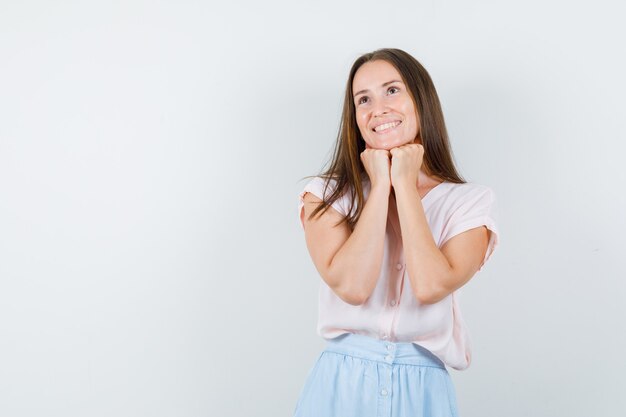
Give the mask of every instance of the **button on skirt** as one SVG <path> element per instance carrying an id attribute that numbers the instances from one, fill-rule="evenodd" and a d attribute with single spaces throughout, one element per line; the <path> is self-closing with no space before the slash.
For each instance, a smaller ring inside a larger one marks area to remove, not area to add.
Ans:
<path id="1" fill-rule="evenodd" d="M 385 341 L 362 335 L 348 333 L 327 341 L 326 346 L 307 375 L 304 386 L 301 390 L 293 417 L 458 417 L 455 389 L 450 376 L 443 362 L 428 350 L 413 343 L 397 343 Z"/>

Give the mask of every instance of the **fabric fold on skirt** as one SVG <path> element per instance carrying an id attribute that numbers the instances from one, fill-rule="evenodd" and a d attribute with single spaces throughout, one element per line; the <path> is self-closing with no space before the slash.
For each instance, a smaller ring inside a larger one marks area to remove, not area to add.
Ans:
<path id="1" fill-rule="evenodd" d="M 325 348 L 320 354 L 308 374 L 300 393 L 293 417 L 458 417 L 456 394 L 451 378 L 443 362 L 428 350 L 414 343 L 385 341 L 362 335 L 347 333 L 333 339 L 328 340 Z"/>

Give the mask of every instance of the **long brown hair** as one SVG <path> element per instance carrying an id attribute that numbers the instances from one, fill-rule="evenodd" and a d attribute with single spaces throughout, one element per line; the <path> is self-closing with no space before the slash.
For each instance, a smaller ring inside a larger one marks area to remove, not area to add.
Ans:
<path id="1" fill-rule="evenodd" d="M 455 168 L 440 102 L 432 80 L 425 68 L 411 55 L 399 49 L 385 48 L 361 55 L 354 63 L 350 71 L 346 86 L 342 115 L 337 139 L 329 168 L 318 176 L 325 178 L 323 202 L 310 214 L 309 220 L 318 213 L 322 214 L 349 189 L 351 202 L 348 213 L 338 225 L 346 221 L 352 230 L 355 226 L 361 214 L 364 202 L 362 179 L 368 177 L 359 155 L 365 150 L 365 144 L 356 121 L 352 84 L 357 70 L 368 61 L 383 60 L 393 65 L 401 75 L 415 105 L 418 117 L 421 143 L 424 148 L 423 166 L 426 173 L 454 183 L 466 183 Z M 334 182 L 333 191 L 326 196 L 331 178 Z"/>

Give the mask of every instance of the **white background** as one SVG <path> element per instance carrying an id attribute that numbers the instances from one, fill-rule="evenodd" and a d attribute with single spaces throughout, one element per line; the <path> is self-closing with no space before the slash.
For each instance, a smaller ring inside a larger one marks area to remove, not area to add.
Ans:
<path id="1" fill-rule="evenodd" d="M 626 372 L 624 319 L 626 226 L 624 98 L 626 94 L 623 15 L 620 2 L 524 1 L 350 1 L 214 3 L 203 1 L 157 1 L 57 2 L 4 0 L 0 4 L 0 416 L 290 416 L 307 373 L 324 344 L 316 333 L 318 276 L 309 257 L 296 210 L 303 176 L 317 174 L 328 159 L 337 133 L 342 98 L 349 67 L 360 54 L 382 47 L 398 47 L 414 55 L 428 69 L 440 94 L 458 168 L 466 179 L 493 187 L 500 207 L 501 244 L 486 267 L 463 288 L 462 308 L 473 340 L 473 364 L 464 372 L 451 371 L 462 417 L 505 416 L 614 416 L 626 414 L 623 378 Z"/>

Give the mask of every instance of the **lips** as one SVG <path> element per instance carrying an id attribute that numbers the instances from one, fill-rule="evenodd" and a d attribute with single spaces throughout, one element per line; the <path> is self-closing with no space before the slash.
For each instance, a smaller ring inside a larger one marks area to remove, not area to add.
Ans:
<path id="1" fill-rule="evenodd" d="M 395 128 L 402 123 L 398 120 L 394 120 L 396 121 L 392 121 L 379 124 L 375 126 L 372 130 L 377 133 L 385 133 Z"/>

